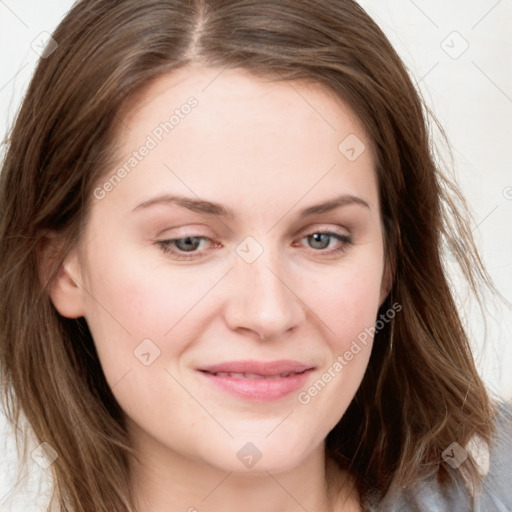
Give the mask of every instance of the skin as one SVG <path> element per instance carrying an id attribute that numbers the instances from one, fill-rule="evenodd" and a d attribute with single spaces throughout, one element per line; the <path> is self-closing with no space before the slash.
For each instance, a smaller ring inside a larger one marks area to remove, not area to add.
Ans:
<path id="1" fill-rule="evenodd" d="M 130 435 L 140 460 L 133 463 L 133 487 L 141 512 L 239 510 L 253 511 L 340 510 L 360 510 L 349 476 L 325 460 L 324 439 L 345 412 L 363 377 L 370 355 L 371 341 L 305 406 L 296 397 L 319 379 L 365 328 L 375 325 L 378 308 L 389 292 L 390 279 L 385 265 L 383 235 L 371 145 L 358 119 L 343 102 L 318 85 L 269 81 L 242 71 L 187 67 L 156 80 L 123 116 L 119 158 L 120 167 L 173 110 L 194 96 L 199 104 L 119 183 L 101 199 L 92 198 L 91 215 L 82 238 L 66 260 L 52 289 L 52 301 L 62 316 L 87 318 L 108 383 L 127 417 Z M 247 359 L 260 360 L 295 359 L 315 366 L 303 388 L 275 401 L 248 401 L 207 384 L 195 369 L 200 365 Z M 194 212 L 173 203 L 135 209 L 140 204 L 164 193 L 217 202 L 234 211 L 232 218 Z M 157 241 L 204 235 L 192 259 L 183 260 L 161 248 Z M 298 211 L 347 193 L 364 200 L 368 207 L 355 203 L 299 219 Z M 367 147 L 355 161 L 349 161 L 337 148 L 348 134 L 355 134 Z M 143 339 L 151 339 L 161 354 L 147 367 L 133 355 Z M 264 252 L 250 264 L 235 250 L 250 235 Z M 263 454 L 252 468 L 244 467 L 236 453 L 249 441 Z M 328 231 L 352 238 L 348 246 L 329 236 L 316 243 L 309 235 Z"/>

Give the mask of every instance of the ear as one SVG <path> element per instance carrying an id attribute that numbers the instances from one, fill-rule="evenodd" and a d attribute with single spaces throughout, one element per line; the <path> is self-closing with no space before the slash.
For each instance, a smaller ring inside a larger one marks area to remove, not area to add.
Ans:
<path id="1" fill-rule="evenodd" d="M 76 248 L 69 252 L 63 261 L 58 261 L 59 255 L 61 254 L 62 242 L 56 233 L 49 233 L 44 236 L 39 245 L 38 250 L 38 256 L 40 276 L 43 283 L 47 282 L 55 272 L 55 276 L 49 286 L 49 292 L 52 303 L 61 315 L 68 318 L 76 318 L 84 316 L 85 312 L 83 294 L 80 263 L 78 257 L 78 252 Z M 59 267 L 55 271 L 55 265 Z"/>
<path id="2" fill-rule="evenodd" d="M 384 264 L 384 268 L 381 283 L 381 289 L 380 294 L 379 305 L 382 306 L 382 305 L 389 294 L 391 290 L 394 280 L 395 268 L 394 266 L 387 257 Z"/>

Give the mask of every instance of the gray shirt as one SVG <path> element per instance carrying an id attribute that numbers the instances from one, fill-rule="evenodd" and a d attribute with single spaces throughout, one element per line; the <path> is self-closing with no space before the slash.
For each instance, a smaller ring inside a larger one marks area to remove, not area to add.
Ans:
<path id="1" fill-rule="evenodd" d="M 406 488 L 387 496 L 377 503 L 369 504 L 366 509 L 370 512 L 512 512 L 512 404 L 506 405 L 500 403 L 496 421 L 496 432 L 489 452 L 489 469 L 483 481 L 481 491 L 472 498 L 462 477 L 456 477 L 455 482 L 449 486 L 442 487 L 435 478 L 424 480 L 413 488 Z"/>

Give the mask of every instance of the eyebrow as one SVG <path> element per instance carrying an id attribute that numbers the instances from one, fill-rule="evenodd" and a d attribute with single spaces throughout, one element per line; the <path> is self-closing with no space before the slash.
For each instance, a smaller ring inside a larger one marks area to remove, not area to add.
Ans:
<path id="1" fill-rule="evenodd" d="M 220 217 L 233 219 L 235 216 L 233 211 L 218 203 L 204 200 L 175 195 L 169 195 L 165 194 L 145 201 L 136 206 L 133 211 L 143 210 L 155 205 L 175 204 L 197 213 L 203 213 Z M 369 209 L 371 208 L 368 202 L 357 196 L 345 194 L 315 205 L 303 209 L 298 213 L 299 218 L 310 216 L 316 214 L 328 212 L 339 207 L 349 205 L 359 205 Z"/>

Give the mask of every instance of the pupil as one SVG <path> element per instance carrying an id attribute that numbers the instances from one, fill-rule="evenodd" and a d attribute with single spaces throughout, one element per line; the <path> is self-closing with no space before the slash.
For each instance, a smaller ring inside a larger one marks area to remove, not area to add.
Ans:
<path id="1" fill-rule="evenodd" d="M 309 236 L 312 240 L 312 246 L 319 249 L 323 249 L 327 247 L 328 245 L 329 239 L 329 235 L 324 234 L 320 233 L 316 233 L 312 235 Z"/>
<path id="2" fill-rule="evenodd" d="M 179 247 L 179 249 L 186 251 L 188 251 L 196 249 L 199 245 L 200 240 L 199 237 L 187 237 L 177 241 L 176 243 Z"/>

